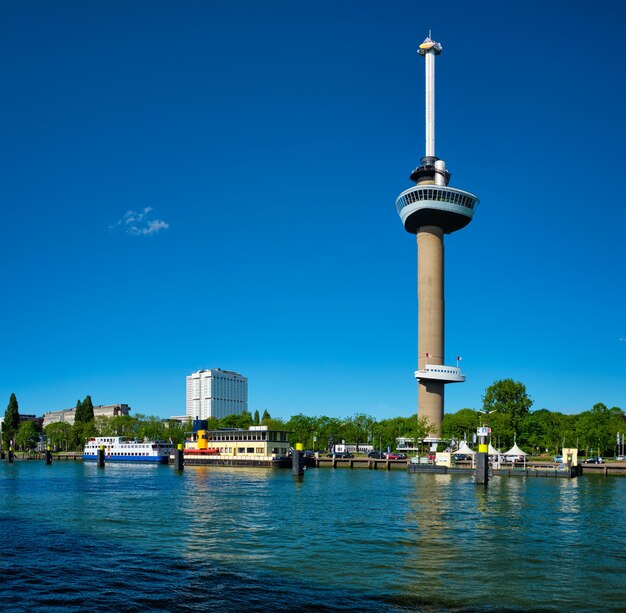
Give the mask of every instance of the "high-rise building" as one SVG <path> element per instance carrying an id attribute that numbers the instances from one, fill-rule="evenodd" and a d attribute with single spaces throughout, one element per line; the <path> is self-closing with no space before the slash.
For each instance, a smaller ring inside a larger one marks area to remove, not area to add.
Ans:
<path id="1" fill-rule="evenodd" d="M 205 370 L 199 370 L 186 377 L 186 416 L 191 419 L 207 419 L 212 417 L 221 418 L 231 414 L 241 414 L 248 409 L 248 382 L 247 378 L 238 373 L 217 368 Z"/>
<path id="2" fill-rule="evenodd" d="M 416 185 L 402 192 L 396 200 L 396 207 L 406 231 L 417 236 L 418 260 L 418 370 L 414 373 L 418 381 L 418 416 L 427 419 L 431 426 L 430 439 L 434 444 L 440 436 L 444 410 L 444 385 L 464 381 L 466 377 L 461 373 L 458 357 L 456 367 L 444 365 L 444 236 L 463 228 L 472 220 L 478 199 L 474 194 L 449 186 L 450 174 L 446 168 L 446 163 L 435 155 L 435 57 L 441 53 L 443 47 L 428 36 L 417 52 L 425 58 L 426 95 L 425 100 L 426 122 L 425 156 L 421 158 L 421 164 L 411 173 L 410 178 Z"/>

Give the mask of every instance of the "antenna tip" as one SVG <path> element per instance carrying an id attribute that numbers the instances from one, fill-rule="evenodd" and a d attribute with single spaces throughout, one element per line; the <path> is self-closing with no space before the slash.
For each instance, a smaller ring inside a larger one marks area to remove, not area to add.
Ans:
<path id="1" fill-rule="evenodd" d="M 435 55 L 439 55 L 442 50 L 442 45 L 439 43 L 431 39 L 431 32 L 429 29 L 429 34 L 427 38 L 419 46 L 418 53 L 422 55 L 432 51 Z"/>

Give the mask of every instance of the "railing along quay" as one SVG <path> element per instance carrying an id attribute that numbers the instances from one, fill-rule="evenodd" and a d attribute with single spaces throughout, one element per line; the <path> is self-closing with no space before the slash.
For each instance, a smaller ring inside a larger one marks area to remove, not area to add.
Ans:
<path id="1" fill-rule="evenodd" d="M 82 452 L 54 452 L 52 455 L 52 461 L 61 460 L 82 461 Z M 36 452 L 32 453 L 24 452 L 15 452 L 14 457 L 15 460 L 45 460 L 45 452 Z"/>
<path id="2" fill-rule="evenodd" d="M 318 458 L 312 459 L 308 459 L 307 462 L 313 462 L 314 467 L 328 467 L 337 468 L 341 467 L 353 469 L 354 468 L 360 468 L 376 470 L 390 470 L 394 468 L 406 469 L 408 464 L 408 460 L 379 459 L 363 457 L 347 458 L 332 458 L 319 456 Z"/>
<path id="3" fill-rule="evenodd" d="M 608 475 L 617 475 L 626 476 L 626 463 L 623 462 L 619 463 L 589 464 L 582 463 L 581 466 L 583 475 L 589 475 L 594 474 L 607 476 Z"/>

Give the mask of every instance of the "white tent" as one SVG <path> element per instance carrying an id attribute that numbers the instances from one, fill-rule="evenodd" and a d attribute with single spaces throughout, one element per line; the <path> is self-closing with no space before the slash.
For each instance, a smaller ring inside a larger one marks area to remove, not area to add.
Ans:
<path id="1" fill-rule="evenodd" d="M 497 456 L 501 455 L 499 451 L 492 446 L 491 441 L 488 446 L 488 455 L 493 456 Z"/>
<path id="2" fill-rule="evenodd" d="M 516 443 L 515 443 L 513 447 L 503 455 L 508 456 L 525 456 L 529 455 L 519 448 Z"/>
<path id="3" fill-rule="evenodd" d="M 463 441 L 462 445 L 457 450 L 452 453 L 455 454 L 473 455 L 472 456 L 477 453 L 468 446 L 466 441 Z"/>
<path id="4" fill-rule="evenodd" d="M 515 458 L 522 456 L 524 464 L 524 469 L 526 466 L 526 458 L 527 454 L 520 449 L 515 442 L 513 447 L 508 451 L 504 454 L 508 461 L 514 462 Z"/>

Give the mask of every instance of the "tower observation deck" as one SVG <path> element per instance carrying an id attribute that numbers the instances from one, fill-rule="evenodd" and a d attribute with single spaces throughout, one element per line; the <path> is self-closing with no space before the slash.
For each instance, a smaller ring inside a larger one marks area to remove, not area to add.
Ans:
<path id="1" fill-rule="evenodd" d="M 436 440 L 440 434 L 444 408 L 444 386 L 449 383 L 462 382 L 466 379 L 459 367 L 446 366 L 444 360 L 444 234 L 449 234 L 465 227 L 472 219 L 479 200 L 474 194 L 448 185 L 450 178 L 445 162 L 435 155 L 435 59 L 442 51 L 442 45 L 432 40 L 429 35 L 419 47 L 418 53 L 425 58 L 425 156 L 421 158 L 419 166 L 411 173 L 410 178 L 416 185 L 402 192 L 395 201 L 396 209 L 406 231 L 417 236 L 418 261 L 418 368 L 414 375 L 418 380 L 418 416 L 424 418 L 431 424 L 430 440 Z"/>

